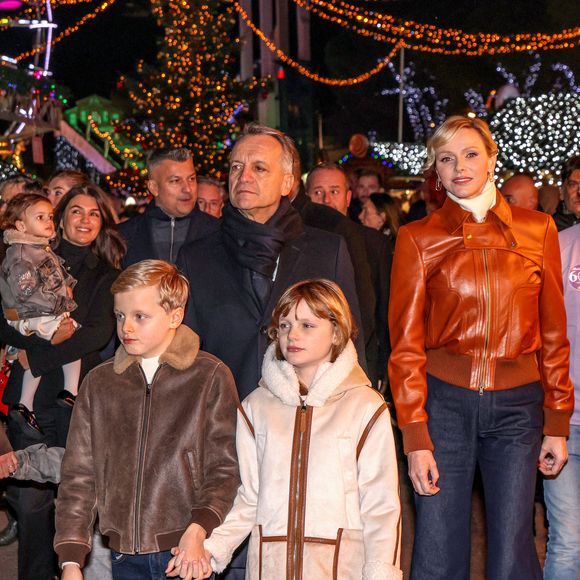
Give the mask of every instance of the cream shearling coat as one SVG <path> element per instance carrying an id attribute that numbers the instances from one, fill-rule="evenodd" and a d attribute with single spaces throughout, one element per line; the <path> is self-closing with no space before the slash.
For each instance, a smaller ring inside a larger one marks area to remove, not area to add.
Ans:
<path id="1" fill-rule="evenodd" d="M 350 342 L 335 362 L 321 365 L 305 398 L 301 401 L 298 379 L 292 365 L 275 359 L 275 345 L 270 345 L 264 359 L 259 387 L 244 400 L 237 424 L 237 445 L 241 482 L 233 507 L 221 526 L 215 529 L 204 545 L 212 555 L 212 567 L 220 573 L 230 561 L 234 551 L 251 532 L 246 576 L 248 580 L 398 580 L 403 578 L 399 567 L 401 529 L 397 466 L 390 416 L 381 396 L 368 386 L 370 382 L 358 364 L 354 346 Z"/>

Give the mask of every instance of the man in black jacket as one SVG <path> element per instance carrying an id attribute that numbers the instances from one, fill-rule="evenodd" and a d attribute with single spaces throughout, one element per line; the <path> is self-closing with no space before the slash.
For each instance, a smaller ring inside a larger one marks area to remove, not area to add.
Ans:
<path id="1" fill-rule="evenodd" d="M 153 152 L 148 159 L 148 169 L 149 175 L 148 188 L 155 199 L 147 207 L 145 212 L 120 225 L 119 229 L 127 241 L 128 248 L 123 263 L 124 267 L 145 259 L 161 259 L 174 263 L 183 244 L 199 239 L 217 230 L 219 221 L 196 208 L 197 190 L 196 174 L 190 151 L 184 148 L 180 149 L 158 150 Z"/>
<path id="2" fill-rule="evenodd" d="M 392 249 L 388 238 L 378 231 L 353 223 L 364 243 L 366 263 L 361 261 L 353 264 L 355 269 L 368 265 L 370 269 L 372 287 L 366 298 L 367 302 L 364 307 L 361 303 L 361 310 L 372 308 L 370 313 L 373 318 L 373 333 L 366 336 L 366 352 L 369 376 L 375 386 L 382 388 L 386 380 L 387 361 L 390 350 L 387 320 Z M 352 195 L 346 174 L 340 166 L 331 163 L 317 165 L 309 174 L 306 185 L 306 192 L 313 203 L 335 209 L 344 216 L 348 216 L 348 210 Z"/>
<path id="3" fill-rule="evenodd" d="M 560 194 L 561 202 L 557 210 L 552 216 L 559 232 L 580 222 L 580 154 L 567 160 L 564 164 L 561 172 L 562 184 Z"/>

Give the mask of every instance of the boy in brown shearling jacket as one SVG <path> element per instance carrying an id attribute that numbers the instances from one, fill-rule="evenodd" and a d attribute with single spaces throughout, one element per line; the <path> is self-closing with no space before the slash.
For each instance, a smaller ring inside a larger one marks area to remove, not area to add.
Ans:
<path id="1" fill-rule="evenodd" d="M 192 564 L 203 557 L 203 540 L 223 519 L 232 504 L 239 482 L 235 445 L 237 395 L 232 375 L 228 368 L 214 356 L 199 350 L 199 337 L 187 327 L 181 325 L 188 293 L 187 281 L 172 264 L 158 260 L 147 260 L 128 267 L 112 285 L 120 346 L 114 358 L 93 369 L 84 380 L 74 411 L 62 469 L 62 478 L 57 503 L 55 549 L 63 570 L 62 580 L 82 579 L 82 566 L 90 549 L 93 525 L 97 515 L 101 533 L 108 538 L 112 554 L 114 578 L 163 578 L 174 545 L 180 548 L 180 577 L 191 577 Z"/>

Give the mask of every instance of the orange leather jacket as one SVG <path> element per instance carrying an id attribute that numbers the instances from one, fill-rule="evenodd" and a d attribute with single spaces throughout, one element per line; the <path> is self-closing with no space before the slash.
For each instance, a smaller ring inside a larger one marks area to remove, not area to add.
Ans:
<path id="1" fill-rule="evenodd" d="M 569 378 L 569 346 L 566 334 L 566 316 L 563 298 L 560 254 L 556 227 L 549 215 L 510 206 L 498 192 L 496 205 L 489 211 L 485 223 L 476 223 L 470 214 L 448 198 L 444 206 L 424 219 L 401 228 L 398 235 L 392 271 L 389 317 L 392 351 L 389 363 L 389 374 L 399 425 L 403 431 L 405 452 L 433 448 L 428 432 L 428 419 L 425 409 L 427 394 L 426 373 L 458 386 L 478 391 L 484 397 L 485 391 L 511 388 L 540 380 L 544 389 L 544 434 L 566 437 L 573 404 L 573 388 Z"/>

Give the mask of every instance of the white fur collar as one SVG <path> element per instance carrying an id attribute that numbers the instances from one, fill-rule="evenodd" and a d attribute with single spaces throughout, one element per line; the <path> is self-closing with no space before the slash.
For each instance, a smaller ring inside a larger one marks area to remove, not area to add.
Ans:
<path id="1" fill-rule="evenodd" d="M 357 355 L 353 342 L 349 340 L 344 350 L 337 358 L 334 363 L 325 363 L 319 367 L 305 399 L 305 404 L 314 407 L 322 407 L 337 388 L 350 378 L 349 384 L 344 387 L 357 386 L 363 384 L 369 385 L 370 382 L 358 364 Z M 262 385 L 269 390 L 285 404 L 296 406 L 301 404 L 298 378 L 294 369 L 286 360 L 277 360 L 275 352 L 277 346 L 273 342 L 266 351 L 262 367 Z"/>
<path id="2" fill-rule="evenodd" d="M 22 232 L 15 229 L 8 229 L 4 231 L 4 242 L 9 245 L 16 244 L 45 245 L 49 245 L 51 238 L 34 236 L 34 235 Z"/>

